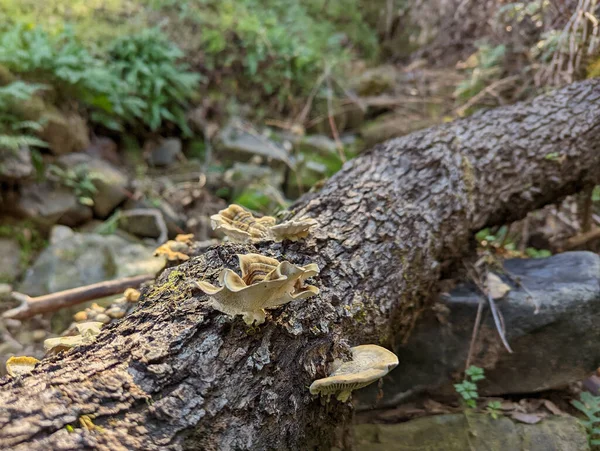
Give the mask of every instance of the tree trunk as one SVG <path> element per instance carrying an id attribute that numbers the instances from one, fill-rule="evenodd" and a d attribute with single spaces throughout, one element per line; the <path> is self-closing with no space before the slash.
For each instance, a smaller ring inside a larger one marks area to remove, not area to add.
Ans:
<path id="1" fill-rule="evenodd" d="M 251 246 L 223 244 L 163 272 L 152 285 L 144 289 L 138 310 L 106 328 L 94 343 L 42 361 L 31 376 L 0 382 L 0 448 L 23 450 L 119 449 L 136 450 L 330 449 L 335 429 L 351 418 L 351 405 L 332 400 L 328 405 L 309 393 L 310 382 L 327 374 L 334 358 L 347 357 L 349 346 L 371 343 L 385 344 L 396 334 L 407 337 L 435 289 L 443 263 L 457 260 L 468 251 L 472 232 L 488 225 L 509 222 L 600 179 L 600 79 L 575 84 L 525 104 L 501 108 L 384 143 L 345 165 L 319 193 L 301 199 L 291 213 L 294 217 L 311 216 L 319 223 L 306 241 L 277 243 L 264 242 Z M 214 282 L 223 266 L 237 270 L 237 253 L 258 252 L 298 264 L 317 263 L 322 270 L 314 283 L 322 290 L 319 296 L 271 310 L 264 324 L 255 329 L 207 307 L 205 295 L 191 288 L 193 280 L 203 279 Z M 82 415 L 90 415 L 102 430 L 79 427 Z"/>

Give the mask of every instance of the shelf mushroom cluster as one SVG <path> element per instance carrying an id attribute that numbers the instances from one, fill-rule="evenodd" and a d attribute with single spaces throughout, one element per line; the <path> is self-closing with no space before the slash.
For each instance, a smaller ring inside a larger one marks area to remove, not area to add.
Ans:
<path id="1" fill-rule="evenodd" d="M 196 282 L 196 286 L 209 296 L 209 301 L 214 309 L 232 316 L 243 315 L 243 319 L 248 325 L 265 323 L 265 309 L 275 308 L 297 299 L 303 299 L 319 294 L 319 289 L 312 285 L 304 284 L 305 280 L 318 274 L 319 268 L 315 263 L 304 266 L 297 266 L 287 261 L 280 262 L 275 259 L 258 254 L 249 253 L 244 255 L 238 255 L 241 272 L 241 276 L 229 269 L 224 269 L 219 276 L 220 288 L 204 281 Z"/>
<path id="2" fill-rule="evenodd" d="M 294 241 L 307 237 L 311 227 L 315 226 L 317 223 L 313 218 L 303 218 L 284 222 L 280 224 L 276 224 L 276 219 L 269 216 L 265 216 L 257 218 L 240 206 L 232 203 L 227 209 L 219 211 L 219 213 L 211 216 L 211 225 L 214 230 L 223 234 L 232 241 L 242 243 L 250 243 L 264 240 L 283 241 L 284 239 Z"/>
<path id="3" fill-rule="evenodd" d="M 196 286 L 209 296 L 209 302 L 213 308 L 231 316 L 242 315 L 244 320 L 248 325 L 265 323 L 265 310 L 278 307 L 296 299 L 303 299 L 319 294 L 319 289 L 312 285 L 304 284 L 305 280 L 318 274 L 320 270 L 316 264 L 297 266 L 287 261 L 280 262 L 264 255 L 250 253 L 245 255 L 238 255 L 241 272 L 241 276 L 229 269 L 224 269 L 219 276 L 220 288 L 204 281 L 196 282 Z M 362 345 L 351 348 L 352 360 L 345 362 L 338 362 L 329 376 L 314 381 L 310 387 L 311 394 L 328 396 L 335 395 L 339 401 L 347 402 L 353 390 L 364 387 L 381 378 L 398 365 L 398 359 L 395 354 L 382 347 L 375 345 Z M 211 217 L 211 224 L 214 230 L 223 234 L 231 241 L 242 243 L 252 243 L 260 241 L 277 241 L 288 240 L 295 241 L 308 236 L 311 227 L 317 225 L 316 221 L 308 217 L 276 224 L 276 219 L 269 216 L 257 218 L 240 206 L 234 204 Z"/>
<path id="4" fill-rule="evenodd" d="M 316 380 L 311 384 L 310 389 L 311 394 L 319 394 L 328 396 L 335 394 L 337 399 L 343 402 L 347 401 L 350 396 L 352 391 L 366 386 L 372 383 L 386 375 L 398 365 L 398 359 L 396 355 L 385 348 L 375 345 L 362 345 L 351 348 L 352 360 L 339 364 L 335 370 L 328 377 Z"/>

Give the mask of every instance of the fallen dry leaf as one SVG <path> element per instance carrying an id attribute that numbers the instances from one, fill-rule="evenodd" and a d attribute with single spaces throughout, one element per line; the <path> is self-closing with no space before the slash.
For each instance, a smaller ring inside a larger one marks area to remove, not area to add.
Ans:
<path id="1" fill-rule="evenodd" d="M 544 400 L 543 404 L 552 414 L 557 415 L 564 415 L 564 413 L 556 404 L 549 400 Z"/>
<path id="2" fill-rule="evenodd" d="M 528 424 L 536 424 L 541 421 L 544 417 L 544 415 L 540 414 L 530 414 L 519 412 L 513 412 L 511 415 L 512 418 L 520 422 Z"/>
<path id="3" fill-rule="evenodd" d="M 487 277 L 487 289 L 489 294 L 492 299 L 497 300 L 503 298 L 511 289 L 511 287 L 503 282 L 497 275 L 491 272 L 488 272 Z"/>

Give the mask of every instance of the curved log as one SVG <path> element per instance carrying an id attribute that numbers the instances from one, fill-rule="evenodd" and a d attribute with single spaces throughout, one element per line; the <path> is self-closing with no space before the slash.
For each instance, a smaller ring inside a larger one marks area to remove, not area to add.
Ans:
<path id="1" fill-rule="evenodd" d="M 389 141 L 346 164 L 319 193 L 302 199 L 293 210 L 293 217 L 310 216 L 320 223 L 306 242 L 260 243 L 254 246 L 223 244 L 163 272 L 152 286 L 145 287 L 139 308 L 125 319 L 107 326 L 94 343 L 45 360 L 28 377 L 0 381 L 0 448 L 19 450 L 65 450 L 70 449 L 137 450 L 330 449 L 334 429 L 350 419 L 351 406 L 332 399 L 329 405 L 310 395 L 308 387 L 314 379 L 325 376 L 334 357 L 347 357 L 349 346 L 368 343 L 387 344 L 392 336 L 408 336 L 427 300 L 434 294 L 443 262 L 455 261 L 467 252 L 472 232 L 487 225 L 507 222 L 600 180 L 600 80 L 592 80 L 567 87 L 528 103 L 501 108 Z M 321 295 L 271 311 L 265 324 L 251 329 L 237 317 L 233 319 L 208 308 L 205 295 L 193 289 L 193 281 L 202 278 L 214 283 L 222 267 L 237 268 L 236 253 L 258 252 L 301 265 L 315 261 L 322 270 L 315 283 L 321 290 Z M 92 416 L 93 428 L 83 415 Z"/>

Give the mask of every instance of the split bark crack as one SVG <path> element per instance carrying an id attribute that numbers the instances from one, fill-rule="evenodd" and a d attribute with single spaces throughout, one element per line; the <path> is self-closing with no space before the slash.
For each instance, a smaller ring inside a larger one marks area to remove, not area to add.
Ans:
<path id="1" fill-rule="evenodd" d="M 588 80 L 514 106 L 503 107 L 386 142 L 350 162 L 318 192 L 305 196 L 294 206 L 291 216 L 313 216 L 320 224 L 305 242 L 261 243 L 254 246 L 222 244 L 162 273 L 153 285 L 146 286 L 138 309 L 122 320 L 105 328 L 95 343 L 44 360 L 29 377 L 0 381 L 0 448 L 19 450 L 66 450 L 90 448 L 106 450 L 205 450 L 330 449 L 336 428 L 350 421 L 351 407 L 333 400 L 325 406 L 307 390 L 312 380 L 326 376 L 333 358 L 348 356 L 348 347 L 367 343 L 387 344 L 394 335 L 406 336 L 434 293 L 442 266 L 466 255 L 473 232 L 487 225 L 504 223 L 524 217 L 529 212 L 600 181 L 600 80 Z M 256 330 L 246 327 L 238 315 L 234 320 L 208 308 L 205 295 L 192 289 L 192 281 L 203 278 L 212 283 L 222 266 L 237 269 L 237 253 L 258 252 L 299 265 L 316 262 L 322 270 L 314 283 L 322 290 L 319 296 L 290 304 L 269 313 L 266 323 Z M 90 414 L 101 431 L 79 427 L 80 416 Z"/>

